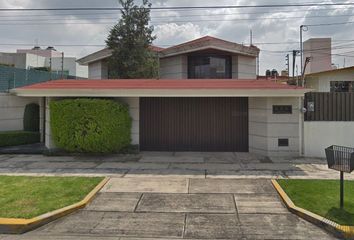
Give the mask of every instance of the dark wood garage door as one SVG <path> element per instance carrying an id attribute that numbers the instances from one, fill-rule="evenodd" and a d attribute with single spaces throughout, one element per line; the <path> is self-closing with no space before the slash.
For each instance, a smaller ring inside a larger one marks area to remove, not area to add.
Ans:
<path id="1" fill-rule="evenodd" d="M 215 97 L 201 98 L 185 98 L 166 97 L 162 98 L 140 98 L 140 147 L 142 151 L 231 151 L 248 152 L 248 98 L 219 98 Z"/>

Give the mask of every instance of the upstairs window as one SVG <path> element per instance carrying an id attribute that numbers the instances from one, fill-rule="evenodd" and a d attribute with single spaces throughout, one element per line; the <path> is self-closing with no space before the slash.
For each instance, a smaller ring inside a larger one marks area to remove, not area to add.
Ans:
<path id="1" fill-rule="evenodd" d="M 231 61 L 231 56 L 206 55 L 201 56 L 188 56 L 188 78 L 191 79 L 228 79 L 232 78 Z"/>
<path id="2" fill-rule="evenodd" d="M 333 92 L 354 92 L 354 81 L 331 81 L 330 84 L 330 91 Z"/>

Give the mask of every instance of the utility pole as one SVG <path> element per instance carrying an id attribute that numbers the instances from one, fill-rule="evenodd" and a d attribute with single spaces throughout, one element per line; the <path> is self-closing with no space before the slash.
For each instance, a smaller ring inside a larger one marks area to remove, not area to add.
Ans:
<path id="1" fill-rule="evenodd" d="M 61 79 L 63 79 L 64 69 L 64 52 L 62 52 L 61 57 Z"/>
<path id="2" fill-rule="evenodd" d="M 251 28 L 250 30 L 250 46 L 254 45 L 253 44 L 253 33 Z"/>
<path id="3" fill-rule="evenodd" d="M 311 60 L 311 57 L 306 57 L 305 63 L 304 65 L 304 69 L 302 71 L 301 82 L 302 80 L 302 87 L 305 87 L 305 74 L 306 68 L 308 64 Z"/>
<path id="4" fill-rule="evenodd" d="M 290 80 L 290 76 L 289 71 L 290 71 L 289 66 L 289 54 L 287 54 L 286 57 L 286 68 L 287 66 L 286 71 L 287 69 L 288 82 Z"/>
<path id="5" fill-rule="evenodd" d="M 295 78 L 295 72 L 296 58 L 297 54 L 298 56 L 299 51 L 297 50 L 293 50 L 292 53 L 293 60 L 293 64 L 292 73 L 293 71 L 292 76 L 294 80 Z M 298 86 L 298 82 L 297 80 L 297 84 Z"/>
<path id="6" fill-rule="evenodd" d="M 303 32 L 308 31 L 308 26 L 304 25 L 301 25 L 300 28 L 300 52 L 301 60 L 300 58 L 301 63 L 300 70 L 302 72 L 300 72 L 302 76 L 303 62 Z"/>

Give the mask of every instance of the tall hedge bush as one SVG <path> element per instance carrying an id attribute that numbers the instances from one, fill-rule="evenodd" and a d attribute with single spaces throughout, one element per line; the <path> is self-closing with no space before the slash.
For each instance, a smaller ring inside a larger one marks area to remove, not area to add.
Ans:
<path id="1" fill-rule="evenodd" d="M 25 106 L 24 116 L 23 121 L 24 131 L 28 131 L 37 132 L 39 131 L 40 117 L 40 112 L 39 114 L 40 109 L 39 105 L 35 103 L 30 103 Z"/>
<path id="2" fill-rule="evenodd" d="M 131 144 L 131 119 L 129 113 L 129 109 L 127 105 L 112 100 L 98 99 L 92 99 L 82 98 L 80 99 L 70 99 L 50 102 L 50 119 L 52 135 L 56 146 L 70 152 L 104 153 L 117 152 Z"/>

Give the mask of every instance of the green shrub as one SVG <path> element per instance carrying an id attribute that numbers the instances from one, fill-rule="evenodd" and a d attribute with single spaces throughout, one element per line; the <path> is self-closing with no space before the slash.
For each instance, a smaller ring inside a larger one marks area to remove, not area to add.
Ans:
<path id="1" fill-rule="evenodd" d="M 36 143 L 40 142 L 40 133 L 38 132 L 18 131 L 7 131 L 5 132 L 0 132 L 0 147 L 11 146 L 23 145 L 28 144 Z"/>
<path id="2" fill-rule="evenodd" d="M 131 120 L 128 107 L 124 104 L 112 100 L 98 99 L 92 99 L 83 98 L 79 99 L 70 99 L 58 101 L 54 101 L 50 103 L 50 111 L 51 127 L 53 139 L 57 147 L 70 152 L 105 153 L 117 152 L 131 144 L 131 139 L 130 135 L 131 131 Z"/>
<path id="3" fill-rule="evenodd" d="M 40 118 L 39 114 L 40 109 L 38 104 L 34 103 L 30 103 L 32 104 L 27 104 L 25 108 L 23 121 L 24 131 L 29 131 L 38 132 L 39 130 Z"/>

